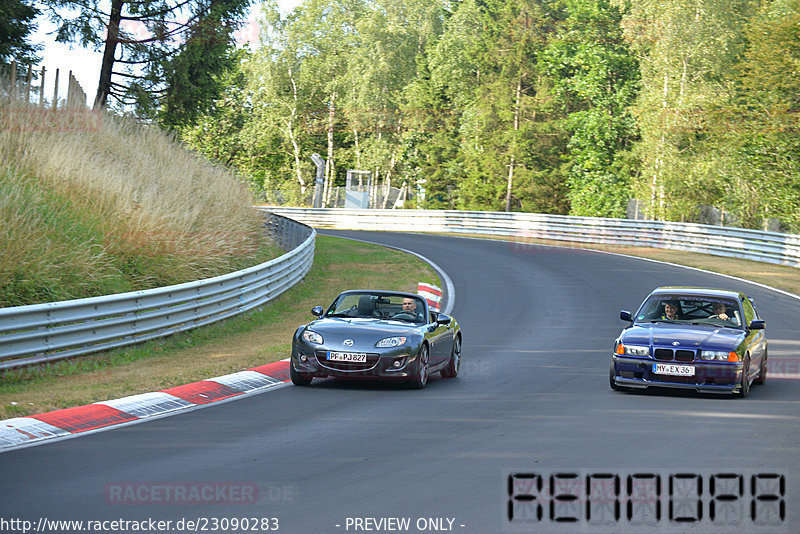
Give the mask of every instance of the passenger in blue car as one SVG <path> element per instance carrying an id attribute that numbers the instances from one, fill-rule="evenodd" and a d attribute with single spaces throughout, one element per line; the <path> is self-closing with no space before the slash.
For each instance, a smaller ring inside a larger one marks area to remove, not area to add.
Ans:
<path id="1" fill-rule="evenodd" d="M 730 305 L 726 304 L 722 302 L 715 302 L 713 306 L 713 314 L 708 318 L 717 318 L 726 321 L 728 321 L 736 325 L 740 325 L 739 317 L 737 312 L 733 312 L 729 313 Z"/>
<path id="2" fill-rule="evenodd" d="M 681 320 L 681 307 L 679 301 L 674 300 L 664 302 L 664 315 L 660 318 L 670 320 Z"/>
<path id="3" fill-rule="evenodd" d="M 714 314 L 709 317 L 712 318 L 718 318 L 724 320 L 730 320 L 729 315 L 725 312 L 727 312 L 727 308 L 725 304 L 720 302 L 715 302 L 713 308 L 713 312 Z"/>

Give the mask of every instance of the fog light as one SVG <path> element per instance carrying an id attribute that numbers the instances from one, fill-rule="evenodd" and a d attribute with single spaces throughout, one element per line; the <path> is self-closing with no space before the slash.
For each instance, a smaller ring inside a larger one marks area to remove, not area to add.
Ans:
<path id="1" fill-rule="evenodd" d="M 304 363 L 306 363 L 308 360 L 308 358 L 304 355 L 300 355 L 300 361 Z"/>
<path id="2" fill-rule="evenodd" d="M 400 368 L 402 364 L 402 360 L 395 360 L 393 364 L 394 367 L 396 368 Z"/>

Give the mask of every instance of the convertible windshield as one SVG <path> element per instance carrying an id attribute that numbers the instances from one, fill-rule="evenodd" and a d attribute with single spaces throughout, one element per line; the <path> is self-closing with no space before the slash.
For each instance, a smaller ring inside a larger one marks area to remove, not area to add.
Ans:
<path id="1" fill-rule="evenodd" d="M 741 313 L 738 302 L 733 300 L 708 296 L 658 294 L 650 297 L 641 307 L 636 315 L 636 322 L 706 324 L 734 328 L 741 328 Z"/>
<path id="2" fill-rule="evenodd" d="M 359 292 L 357 293 L 345 293 L 339 296 L 330 307 L 325 315 L 331 317 L 376 318 L 415 323 L 424 323 L 425 304 L 421 297 L 409 295 L 402 295 Z"/>

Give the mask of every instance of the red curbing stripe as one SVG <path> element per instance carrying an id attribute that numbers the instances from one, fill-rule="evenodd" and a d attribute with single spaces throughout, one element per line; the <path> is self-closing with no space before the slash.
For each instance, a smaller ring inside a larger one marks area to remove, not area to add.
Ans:
<path id="1" fill-rule="evenodd" d="M 93 404 L 84 406 L 74 407 L 36 415 L 30 417 L 72 433 L 78 433 L 121 423 L 137 420 L 137 417 L 101 404 Z"/>
<path id="2" fill-rule="evenodd" d="M 242 394 L 243 393 L 222 384 L 206 380 L 162 390 L 163 393 L 169 394 L 194 404 L 204 404 L 221 400 Z"/>
<path id="3" fill-rule="evenodd" d="M 418 293 L 426 292 L 431 294 L 435 296 L 442 297 L 442 291 L 439 287 L 424 283 L 418 283 Z"/>
<path id="4" fill-rule="evenodd" d="M 285 361 L 281 361 L 275 362 L 254 368 L 248 370 L 257 372 L 284 382 L 289 381 L 289 360 Z"/>

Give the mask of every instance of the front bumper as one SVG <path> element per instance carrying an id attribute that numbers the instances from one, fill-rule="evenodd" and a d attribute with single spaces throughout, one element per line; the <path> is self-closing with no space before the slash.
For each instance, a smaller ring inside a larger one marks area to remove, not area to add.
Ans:
<path id="1" fill-rule="evenodd" d="M 375 378 L 404 381 L 410 379 L 412 375 L 412 370 L 417 357 L 410 347 L 402 347 L 387 349 L 370 348 L 367 352 L 368 356 L 367 363 L 355 365 L 329 361 L 326 356 L 328 351 L 324 346 L 317 346 L 295 345 L 292 350 L 291 363 L 296 371 L 309 376 L 318 377 Z"/>
<path id="2" fill-rule="evenodd" d="M 613 379 L 616 385 L 629 388 L 644 389 L 651 387 L 660 387 L 696 390 L 703 393 L 730 394 L 738 393 L 741 389 L 743 366 L 742 362 L 664 362 L 648 358 L 632 358 L 628 356 L 623 357 L 612 354 L 612 367 Z M 672 363 L 682 365 L 691 365 L 696 373 L 692 376 L 676 376 L 655 374 L 652 369 L 654 363 Z"/>

